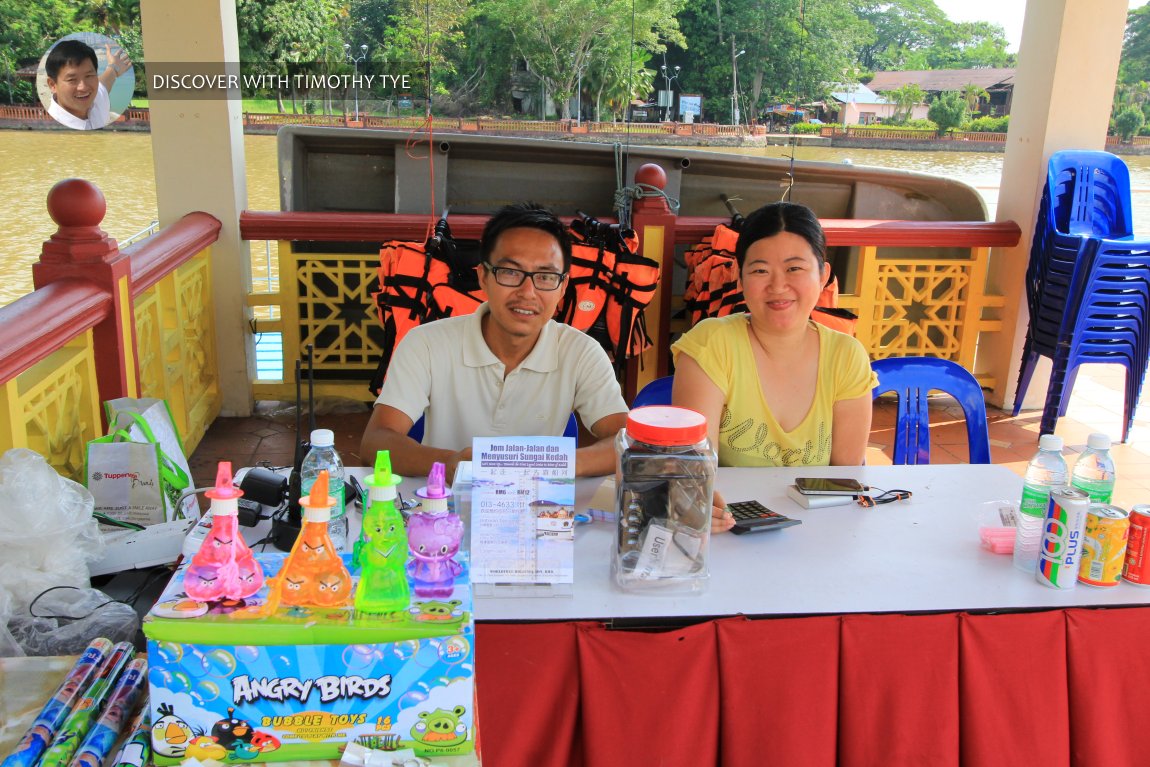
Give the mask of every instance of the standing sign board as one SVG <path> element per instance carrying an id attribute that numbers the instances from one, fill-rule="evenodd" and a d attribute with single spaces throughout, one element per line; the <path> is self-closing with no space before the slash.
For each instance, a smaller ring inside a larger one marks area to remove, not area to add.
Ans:
<path id="1" fill-rule="evenodd" d="M 476 595 L 539 595 L 570 594 L 573 581 L 575 508 L 575 439 L 561 437 L 476 438 L 473 443 L 470 509 L 471 526 L 471 576 Z"/>
<path id="2" fill-rule="evenodd" d="M 693 115 L 693 121 L 697 121 L 701 116 L 702 95 L 682 93 L 679 98 L 679 112 L 680 116 Z"/>

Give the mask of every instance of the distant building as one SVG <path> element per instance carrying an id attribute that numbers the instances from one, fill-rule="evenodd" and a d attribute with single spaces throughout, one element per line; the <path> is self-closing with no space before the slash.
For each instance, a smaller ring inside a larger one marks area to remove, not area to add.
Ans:
<path id="1" fill-rule="evenodd" d="M 824 120 L 845 125 L 869 125 L 887 121 L 894 116 L 897 107 L 894 101 L 876 93 L 867 85 L 857 84 L 834 84 L 827 100 L 821 105 L 826 114 Z M 910 114 L 911 119 L 925 118 L 927 110 L 926 105 L 916 105 Z"/>
<path id="2" fill-rule="evenodd" d="M 532 71 L 525 59 L 517 58 L 512 69 L 510 94 L 514 111 L 525 116 L 529 119 L 546 119 L 557 114 L 554 103 L 541 78 Z"/>
<path id="3" fill-rule="evenodd" d="M 931 97 L 947 90 L 961 92 L 966 85 L 973 84 L 984 88 L 989 94 L 989 103 L 984 99 L 980 105 L 979 116 L 1004 116 L 1010 114 L 1013 87 L 1016 70 L 1012 68 L 983 68 L 977 69 L 899 71 L 876 72 L 872 80 L 866 84 L 870 90 L 879 94 L 888 93 L 909 84 L 917 85 Z"/>

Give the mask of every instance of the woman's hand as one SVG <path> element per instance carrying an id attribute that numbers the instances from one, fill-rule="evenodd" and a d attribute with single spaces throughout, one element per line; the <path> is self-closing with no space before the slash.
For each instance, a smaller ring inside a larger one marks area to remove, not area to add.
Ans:
<path id="1" fill-rule="evenodd" d="M 732 515 L 726 508 L 726 504 L 720 493 L 716 490 L 713 494 L 712 508 L 711 529 L 711 534 L 725 532 L 731 529 L 734 524 L 734 519 Z"/>

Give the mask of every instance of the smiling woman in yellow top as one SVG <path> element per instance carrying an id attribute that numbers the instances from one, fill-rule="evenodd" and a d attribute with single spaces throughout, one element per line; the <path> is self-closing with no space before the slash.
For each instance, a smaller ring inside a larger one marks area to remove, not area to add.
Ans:
<path id="1" fill-rule="evenodd" d="M 825 259 L 825 236 L 814 213 L 803 205 L 779 202 L 756 210 L 744 221 L 735 251 L 748 313 L 704 320 L 672 346 L 676 366 L 672 402 L 705 414 L 712 444 L 717 447 L 720 466 L 858 465 L 863 462 L 871 424 L 871 390 L 877 383 L 864 348 L 856 339 L 815 323 L 809 318 L 830 271 Z"/>

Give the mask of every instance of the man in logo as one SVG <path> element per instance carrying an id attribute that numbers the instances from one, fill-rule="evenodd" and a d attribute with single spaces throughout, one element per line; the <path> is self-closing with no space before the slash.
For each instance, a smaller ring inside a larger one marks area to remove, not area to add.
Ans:
<path id="1" fill-rule="evenodd" d="M 103 72 L 97 75 L 99 63 L 95 50 L 77 39 L 59 41 L 48 54 L 45 65 L 48 85 L 53 98 L 48 109 L 50 116 L 66 127 L 81 130 L 99 129 L 111 122 L 109 92 L 116 79 L 131 67 L 131 62 L 121 49 L 106 45 L 108 65 Z"/>

